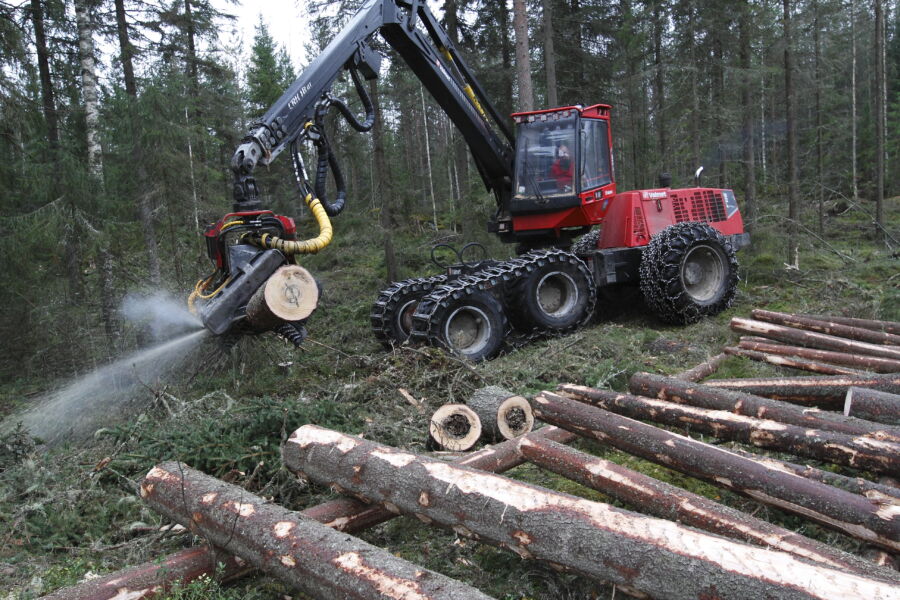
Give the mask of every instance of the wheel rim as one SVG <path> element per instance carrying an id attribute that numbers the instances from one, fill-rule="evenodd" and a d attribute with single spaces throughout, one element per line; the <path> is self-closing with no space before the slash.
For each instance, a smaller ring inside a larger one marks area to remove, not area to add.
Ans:
<path id="1" fill-rule="evenodd" d="M 685 256 L 681 269 L 681 278 L 688 295 L 698 303 L 709 303 L 717 297 L 724 283 L 726 270 L 721 253 L 711 246 L 703 244 L 691 248 Z"/>
<path id="2" fill-rule="evenodd" d="M 475 354 L 483 350 L 489 343 L 491 331 L 491 326 L 488 316 L 479 308 L 472 306 L 463 306 L 453 311 L 445 323 L 444 336 L 451 348 L 461 353 L 469 355 Z"/>
<path id="3" fill-rule="evenodd" d="M 566 273 L 557 271 L 545 275 L 539 282 L 535 290 L 537 304 L 544 313 L 551 317 L 563 317 L 570 313 L 579 301 L 579 294 L 578 287 L 572 277 Z"/>
<path id="4" fill-rule="evenodd" d="M 412 331 L 413 317 L 416 308 L 418 304 L 418 300 L 412 299 L 403 304 L 396 313 L 395 322 L 397 331 L 402 335 L 404 339 L 408 337 Z"/>

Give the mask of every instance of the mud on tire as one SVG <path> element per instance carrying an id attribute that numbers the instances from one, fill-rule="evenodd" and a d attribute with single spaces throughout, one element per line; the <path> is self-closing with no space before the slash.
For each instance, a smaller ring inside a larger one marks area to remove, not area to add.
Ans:
<path id="1" fill-rule="evenodd" d="M 728 240 L 713 228 L 706 224 L 690 222 L 671 225 L 653 237 L 643 254 L 640 267 L 640 287 L 648 307 L 664 322 L 679 324 L 693 323 L 704 317 L 720 313 L 731 305 L 735 296 L 738 279 L 738 265 L 733 248 Z"/>

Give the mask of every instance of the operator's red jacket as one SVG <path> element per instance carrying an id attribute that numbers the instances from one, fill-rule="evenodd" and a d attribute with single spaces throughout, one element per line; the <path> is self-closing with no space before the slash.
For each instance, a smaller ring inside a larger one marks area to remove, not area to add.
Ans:
<path id="1" fill-rule="evenodd" d="M 567 169 L 563 169 L 560 164 L 560 160 L 558 158 L 551 166 L 551 170 L 550 175 L 557 180 L 557 186 L 561 191 L 567 186 L 571 186 L 573 177 L 573 166 L 572 161 L 570 161 Z"/>

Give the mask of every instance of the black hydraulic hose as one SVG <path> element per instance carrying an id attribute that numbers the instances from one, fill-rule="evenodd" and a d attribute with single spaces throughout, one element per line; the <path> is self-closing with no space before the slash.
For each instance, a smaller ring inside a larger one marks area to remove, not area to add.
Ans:
<path id="1" fill-rule="evenodd" d="M 376 116 L 374 105 L 363 84 L 356 70 L 352 68 L 349 70 L 357 92 L 363 104 L 365 112 L 365 120 L 361 123 L 346 104 L 341 99 L 332 99 L 332 103 L 341 113 L 352 128 L 360 132 L 367 132 L 371 130 L 374 124 Z"/>
<path id="2" fill-rule="evenodd" d="M 328 216 L 333 217 L 341 213 L 345 206 L 347 192 L 345 182 L 338 162 L 322 132 L 322 138 L 317 146 L 318 152 L 317 168 L 314 187 L 315 195 L 320 201 Z M 326 181 L 329 167 L 333 175 L 336 189 L 336 194 L 334 202 L 328 201 L 326 194 Z"/>

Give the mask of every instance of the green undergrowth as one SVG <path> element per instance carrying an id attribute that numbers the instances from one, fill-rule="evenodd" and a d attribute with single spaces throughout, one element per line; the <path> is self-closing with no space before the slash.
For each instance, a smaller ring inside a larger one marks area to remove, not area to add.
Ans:
<path id="1" fill-rule="evenodd" d="M 281 466 L 279 447 L 300 424 L 312 423 L 424 453 L 429 415 L 443 403 L 464 401 L 479 387 L 496 384 L 527 396 L 569 382 L 624 391 L 629 377 L 637 371 L 674 373 L 698 364 L 738 339 L 728 326 L 729 320 L 758 308 L 900 320 L 900 283 L 896 255 L 872 239 L 865 217 L 851 213 L 828 222 L 824 242 L 814 236 L 803 236 L 799 270 L 785 268 L 783 236 L 763 222 L 754 229 L 754 247 L 741 253 L 742 279 L 734 306 L 721 315 L 687 327 L 664 326 L 647 314 L 639 302 L 603 307 L 604 318 L 569 336 L 539 340 L 484 364 L 472 365 L 435 348 L 405 347 L 386 352 L 368 332 L 369 306 L 385 280 L 380 241 L 367 236 L 338 235 L 334 247 L 304 263 L 324 284 L 321 307 L 309 322 L 310 336 L 302 351 L 295 351 L 270 336 L 245 339 L 226 357 L 204 349 L 189 374 L 167 385 L 148 384 L 144 411 L 117 424 L 113 419 L 90 438 L 47 451 L 26 438 L 4 438 L 0 444 L 0 588 L 14 598 L 32 598 L 91 576 L 153 559 L 195 542 L 188 534 L 159 532 L 164 520 L 145 507 L 134 493 L 138 481 L 156 462 L 176 459 L 293 509 L 304 509 L 334 496 L 330 491 L 298 481 Z M 611 597 L 611 591 L 588 581 L 405 518 L 398 518 L 361 533 L 361 537 L 407 559 L 468 582 L 499 599 L 551 599 Z M 576 447 L 854 552 L 859 546 L 847 538 L 678 473 L 588 441 L 580 441 Z M 227 586 L 201 580 L 170 591 L 168 598 L 273 599 L 296 594 L 274 579 L 254 577 Z M 403 277 L 437 272 L 427 266 L 428 241 L 448 241 L 461 246 L 461 237 L 444 231 L 430 236 L 402 231 L 395 238 Z M 533 466 L 523 465 L 510 473 L 520 480 L 607 502 L 609 498 Z M 2 410 L 8 412 L 52 387 L 49 381 L 19 380 L 0 387 Z M 734 378 L 772 375 L 789 372 L 740 358 L 728 358 L 715 376 Z M 894 233 L 900 220 L 895 200 L 890 211 Z M 492 251 L 510 254 L 511 248 L 487 241 Z M 408 393 L 421 405 L 417 409 L 404 397 Z"/>

